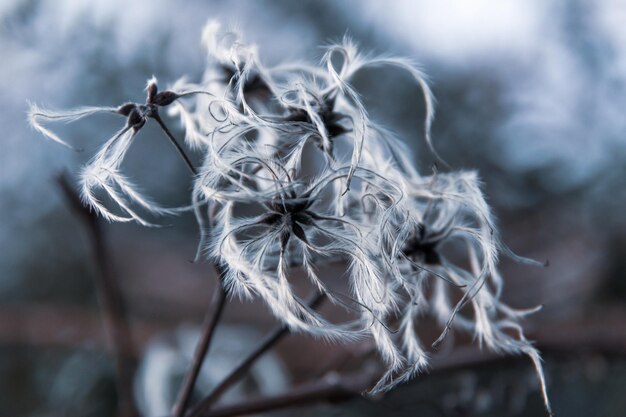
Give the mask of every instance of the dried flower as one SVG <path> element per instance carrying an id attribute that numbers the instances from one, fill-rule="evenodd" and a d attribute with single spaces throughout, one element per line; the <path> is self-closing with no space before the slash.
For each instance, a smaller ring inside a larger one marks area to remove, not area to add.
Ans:
<path id="1" fill-rule="evenodd" d="M 422 90 L 425 104 L 424 139 L 437 158 L 430 135 L 435 103 L 423 73 L 409 59 L 361 55 L 350 38 L 328 47 L 320 65 L 296 64 L 265 68 L 259 61 L 257 47 L 246 45 L 237 32 L 220 33 L 218 23 L 210 22 L 202 35 L 210 59 L 202 81 L 193 84 L 182 77 L 171 91 L 158 92 L 155 80 L 148 83 L 146 104 L 129 103 L 118 108 L 87 108 L 65 113 L 43 112 L 32 106 L 31 124 L 44 135 L 63 143 L 56 135 L 41 125 L 42 119 L 72 121 L 102 111 L 127 116 L 126 126 L 107 142 L 82 173 L 83 199 L 109 220 L 146 222 L 130 207 L 131 202 L 154 214 L 168 214 L 176 211 L 160 208 L 139 193 L 120 172 L 120 165 L 132 139 L 149 118 L 156 120 L 195 173 L 191 164 L 159 116 L 158 108 L 171 105 L 171 114 L 179 116 L 190 148 L 200 153 L 204 161 L 195 177 L 191 199 L 201 232 L 200 251 L 224 268 L 223 284 L 232 296 L 262 298 L 276 317 L 291 328 L 336 341 L 371 336 L 388 369 L 371 392 L 385 391 L 413 376 L 428 365 L 428 350 L 415 331 L 420 317 L 431 316 L 442 326 L 441 336 L 431 344 L 435 348 L 452 329 L 473 333 L 480 344 L 499 352 L 528 354 L 537 369 L 546 404 L 549 409 L 540 357 L 536 349 L 523 336 L 519 319 L 536 310 L 516 311 L 500 301 L 503 280 L 497 269 L 498 256 L 505 253 L 521 261 L 501 242 L 475 172 L 449 172 L 420 175 L 403 141 L 371 119 L 350 81 L 362 68 L 390 66 L 407 71 Z M 333 302 L 357 313 L 354 321 L 334 324 L 306 306 L 293 292 L 288 275 L 294 267 L 302 268 L 313 285 Z M 335 291 L 317 274 L 317 267 L 331 259 L 344 260 L 350 295 Z M 97 189 L 104 189 L 127 216 L 114 215 L 94 196 Z M 454 263 L 447 255 L 451 243 L 463 248 L 464 263 Z M 178 99 L 194 94 L 195 101 L 183 102 Z"/>
<path id="2" fill-rule="evenodd" d="M 177 149 L 191 171 L 195 174 L 195 170 L 186 156 L 159 115 L 159 108 L 168 106 L 180 98 L 198 93 L 209 94 L 205 92 L 191 91 L 177 93 L 172 91 L 158 91 L 156 78 L 152 77 L 148 82 L 146 88 L 147 96 L 145 104 L 127 103 L 115 108 L 111 107 L 88 107 L 62 112 L 43 110 L 34 104 L 30 106 L 29 120 L 32 127 L 51 139 L 73 149 L 55 133 L 42 125 L 43 121 L 57 121 L 72 122 L 97 113 L 112 113 L 126 117 L 126 124 L 109 139 L 83 169 L 80 178 L 82 200 L 107 220 L 123 222 L 135 221 L 145 226 L 152 226 L 130 204 L 134 204 L 150 213 L 159 215 L 174 214 L 176 210 L 162 208 L 140 192 L 137 188 L 120 170 L 124 158 L 135 136 L 150 118 L 156 121 Z M 123 214 L 116 214 L 104 205 L 95 194 L 102 189 L 120 208 Z"/>

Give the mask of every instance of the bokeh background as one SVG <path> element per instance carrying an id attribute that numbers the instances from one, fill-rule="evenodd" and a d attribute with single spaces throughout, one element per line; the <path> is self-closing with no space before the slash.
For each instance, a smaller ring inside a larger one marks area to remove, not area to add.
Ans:
<path id="1" fill-rule="evenodd" d="M 43 139 L 29 128 L 25 117 L 29 101 L 58 108 L 143 101 L 145 80 L 154 74 L 165 85 L 184 75 L 198 79 L 206 62 L 199 35 L 210 17 L 239 28 L 249 41 L 258 44 L 263 61 L 269 65 L 292 59 L 319 60 L 324 44 L 350 34 L 364 50 L 413 57 L 429 75 L 438 103 L 434 132 L 435 147 L 454 168 L 479 170 L 507 243 L 519 254 L 551 262 L 548 268 L 535 268 L 504 261 L 505 297 L 514 307 L 545 306 L 525 326 L 543 351 L 551 396 L 557 416 L 616 417 L 626 415 L 626 197 L 626 5 L 621 0 L 399 1 L 154 1 L 4 0 L 0 3 L 0 120 L 2 131 L 0 158 L 0 416 L 111 416 L 115 407 L 114 369 L 104 341 L 93 280 L 95 272 L 85 231 L 65 203 L 54 179 L 62 170 L 73 175 L 118 124 L 105 116 L 58 128 L 69 141 L 86 149 L 78 154 Z M 193 341 L 212 294 L 214 280 L 209 264 L 191 264 L 198 236 L 193 219 L 184 216 L 157 230 L 131 225 L 109 225 L 104 232 L 132 321 L 134 338 L 143 361 L 136 382 L 138 400 L 150 415 L 163 415 L 193 345 Z M 529 364 L 524 361 L 504 360 L 423 376 L 381 400 L 357 400 L 305 409 L 304 415 L 381 416 L 536 416 L 544 413 Z M 373 116 L 401 134 L 410 144 L 426 173 L 432 161 L 420 138 L 423 109 L 418 90 L 402 72 L 376 70 L 363 73 L 355 82 Z M 130 151 L 125 170 L 165 205 L 185 204 L 190 183 L 184 167 L 156 129 L 146 129 Z M 253 391 L 275 392 L 316 375 L 315 365 L 331 361 L 337 348 L 299 335 L 286 341 L 256 369 L 249 381 L 230 395 L 233 402 Z M 206 369 L 200 386 L 206 390 L 274 322 L 260 304 L 236 304 L 228 309 L 213 352 L 226 369 Z"/>

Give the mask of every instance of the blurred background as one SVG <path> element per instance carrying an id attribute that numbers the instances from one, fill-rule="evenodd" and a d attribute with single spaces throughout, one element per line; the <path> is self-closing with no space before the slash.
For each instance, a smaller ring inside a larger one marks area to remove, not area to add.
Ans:
<path id="1" fill-rule="evenodd" d="M 117 105 L 127 101 L 143 101 L 145 80 L 154 74 L 164 86 L 186 74 L 193 80 L 201 76 L 206 59 L 199 40 L 203 25 L 210 17 L 239 28 L 250 42 L 256 43 L 267 66 L 292 59 L 319 60 L 323 45 L 348 33 L 364 50 L 414 58 L 430 78 L 438 103 L 434 131 L 435 148 L 456 169 L 478 169 L 508 245 L 519 254 L 549 261 L 549 268 L 533 268 L 504 260 L 505 298 L 513 307 L 545 306 L 526 323 L 528 334 L 544 353 L 549 388 L 556 416 L 617 417 L 626 415 L 626 192 L 626 3 L 620 0 L 416 1 L 167 1 L 3 0 L 0 4 L 0 123 L 3 128 L 0 164 L 0 416 L 112 416 L 115 411 L 114 365 L 106 348 L 94 285 L 95 270 L 87 234 L 63 199 L 54 177 L 62 170 L 74 175 L 106 138 L 119 127 L 119 121 L 98 117 L 56 129 L 86 152 L 74 153 L 32 132 L 25 118 L 29 101 L 59 109 L 87 105 Z M 209 264 L 192 264 L 198 234 L 192 216 L 184 216 L 157 230 L 128 224 L 105 226 L 104 235 L 129 314 L 140 365 L 134 382 L 140 409 L 152 417 L 166 414 L 211 297 L 215 280 Z M 379 400 L 356 399 L 348 402 L 304 408 L 303 415 L 380 416 L 545 416 L 529 362 L 505 358 L 426 374 Z M 372 116 L 401 134 L 410 143 L 426 174 L 432 161 L 421 140 L 423 111 L 418 88 L 401 72 L 374 70 L 362 73 L 355 82 Z M 331 363 L 338 348 L 301 336 L 288 337 L 230 396 L 232 402 L 252 392 L 274 393 L 318 375 L 320 364 Z M 185 204 L 190 183 L 186 170 L 156 128 L 146 128 L 131 149 L 124 169 L 164 206 Z M 262 305 L 236 303 L 228 307 L 211 356 L 226 369 L 204 369 L 199 392 L 205 392 L 274 322 Z"/>

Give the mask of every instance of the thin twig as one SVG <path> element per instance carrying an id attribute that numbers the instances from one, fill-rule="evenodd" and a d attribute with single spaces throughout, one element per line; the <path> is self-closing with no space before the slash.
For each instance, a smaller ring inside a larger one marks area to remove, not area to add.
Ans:
<path id="1" fill-rule="evenodd" d="M 367 368 L 362 371 L 351 375 L 342 375 L 336 372 L 330 372 L 324 378 L 302 384 L 283 393 L 271 396 L 262 396 L 230 405 L 221 406 L 199 413 L 196 417 L 224 417 L 243 416 L 287 408 L 307 406 L 324 402 L 338 403 L 350 400 L 359 396 L 370 388 L 380 376 L 379 372 L 374 372 L 371 368 Z M 429 376 L 438 373 L 455 371 L 480 366 L 500 364 L 511 361 L 523 360 L 518 356 L 502 355 L 492 352 L 486 352 L 474 347 L 469 347 L 464 349 L 459 349 L 452 354 L 433 362 L 429 372 Z"/>
<path id="2" fill-rule="evenodd" d="M 194 176 L 197 175 L 197 171 L 189 158 L 173 135 L 169 129 L 165 124 L 161 118 L 159 114 L 156 114 L 151 117 L 158 123 L 161 128 L 166 134 L 168 138 L 184 161 L 189 170 Z"/>
<path id="3" fill-rule="evenodd" d="M 98 300 L 102 313 L 104 328 L 113 353 L 117 375 L 118 393 L 118 412 L 120 416 L 131 417 L 139 416 L 133 397 L 133 381 L 136 365 L 135 361 L 129 353 L 134 351 L 130 329 L 122 297 L 114 277 L 104 239 L 100 221 L 96 215 L 83 205 L 80 198 L 64 174 L 57 176 L 58 183 L 68 203 L 79 219 L 84 225 L 88 233 L 96 265 L 95 283 Z"/>
<path id="4" fill-rule="evenodd" d="M 226 296 L 226 290 L 222 284 L 224 271 L 221 267 L 216 267 L 219 277 L 219 283 L 212 306 L 214 306 L 208 312 L 203 327 L 201 338 L 196 347 L 191 365 L 185 376 L 175 403 L 172 412 L 172 417 L 182 417 L 186 410 L 198 376 L 205 358 L 209 350 L 215 329 L 220 320 L 225 306 Z"/>
<path id="5" fill-rule="evenodd" d="M 265 339 L 236 366 L 225 379 L 220 382 L 209 395 L 202 400 L 188 413 L 188 417 L 197 417 L 208 411 L 211 407 L 224 393 L 244 376 L 258 359 L 271 348 L 277 344 L 280 340 L 289 333 L 289 328 L 283 325 L 276 328 L 267 335 Z M 307 303 L 309 308 L 316 309 L 325 297 L 324 293 L 316 292 Z"/>
<path id="6" fill-rule="evenodd" d="M 335 372 L 320 380 L 296 387 L 283 394 L 272 396 L 258 397 L 236 404 L 224 406 L 199 414 L 203 417 L 227 417 L 260 413 L 290 407 L 308 405 L 321 402 L 342 402 L 357 397 L 373 383 L 378 376 L 371 372 L 362 372 L 356 375 L 339 377 Z"/>

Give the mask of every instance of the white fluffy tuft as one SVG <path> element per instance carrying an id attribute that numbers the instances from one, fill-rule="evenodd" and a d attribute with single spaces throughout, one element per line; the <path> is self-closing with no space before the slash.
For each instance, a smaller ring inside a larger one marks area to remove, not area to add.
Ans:
<path id="1" fill-rule="evenodd" d="M 294 63 L 265 68 L 259 59 L 257 47 L 244 43 L 237 30 L 222 32 L 218 22 L 208 22 L 201 37 L 209 59 L 202 80 L 193 83 L 182 77 L 161 99 L 182 125 L 187 146 L 202 158 L 203 163 L 195 176 L 190 198 L 201 234 L 197 258 L 207 257 L 225 267 L 223 282 L 232 297 L 264 300 L 272 314 L 291 329 L 336 342 L 371 336 L 387 369 L 371 393 L 384 392 L 413 377 L 429 365 L 429 345 L 438 346 L 451 331 L 470 332 L 480 345 L 497 352 L 527 355 L 534 363 L 548 410 L 548 396 L 539 353 L 524 336 L 519 321 L 532 311 L 517 311 L 504 304 L 500 297 L 504 282 L 496 267 L 501 254 L 519 259 L 500 241 L 492 212 L 482 192 L 478 175 L 470 170 L 420 175 L 407 147 L 396 135 L 373 121 L 351 82 L 359 71 L 372 67 L 393 67 L 407 72 L 421 89 L 426 111 L 423 119 L 424 140 L 437 158 L 431 135 L 435 101 L 424 72 L 408 58 L 363 55 L 349 38 L 327 47 L 321 64 Z M 152 225 L 142 214 L 171 215 L 180 211 L 163 208 L 151 201 L 121 171 L 121 164 L 137 132 L 155 111 L 149 99 L 101 149 L 84 168 L 80 177 L 83 201 L 108 220 Z M 335 324 L 305 305 L 292 289 L 290 278 L 293 267 L 301 267 L 313 286 L 335 303 L 353 312 L 353 320 Z M 122 108 L 87 107 L 65 112 L 45 111 L 32 104 L 28 116 L 32 127 L 49 138 L 66 146 L 70 146 L 43 124 L 50 121 L 72 122 L 102 111 L 127 115 Z M 331 260 L 343 260 L 350 294 L 343 294 L 317 273 L 319 266 Z M 441 327 L 440 337 L 427 343 L 418 336 L 419 320 L 430 315 Z M 464 250 L 465 259 L 457 264 L 446 256 L 446 247 L 451 241 Z M 114 210 L 98 198 L 101 191 L 114 203 Z M 154 76 L 145 87 L 153 95 L 157 90 Z"/>

